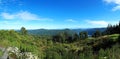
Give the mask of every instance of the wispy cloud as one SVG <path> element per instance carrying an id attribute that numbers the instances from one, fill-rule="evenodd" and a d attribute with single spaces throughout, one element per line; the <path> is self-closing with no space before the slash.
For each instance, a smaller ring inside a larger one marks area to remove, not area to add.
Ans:
<path id="1" fill-rule="evenodd" d="M 120 5 L 119 5 L 115 7 L 113 7 L 112 11 L 115 11 L 120 10 Z"/>
<path id="2" fill-rule="evenodd" d="M 112 8 L 112 11 L 115 11 L 120 10 L 120 0 L 102 0 L 109 4 L 116 4 L 116 6 Z"/>
<path id="3" fill-rule="evenodd" d="M 120 0 L 102 0 L 108 3 L 114 3 L 119 5 L 120 4 Z"/>
<path id="4" fill-rule="evenodd" d="M 86 20 L 87 23 L 94 25 L 107 26 L 108 24 L 108 22 L 101 20 L 96 21 L 94 20 Z"/>
<path id="5" fill-rule="evenodd" d="M 13 13 L 7 13 L 5 12 L 1 13 L 1 17 L 4 19 L 11 20 L 17 19 L 24 20 L 41 20 L 45 21 L 43 20 L 48 21 L 52 21 L 52 19 L 46 18 L 42 18 L 39 16 L 35 14 L 31 13 L 27 11 L 21 11 L 19 12 L 11 14 Z"/>
<path id="6" fill-rule="evenodd" d="M 20 0 L 0 0 L 0 4 L 5 5 L 9 5 L 9 3 L 19 5 L 22 5 L 20 4 L 24 5 L 22 3 L 24 3 Z"/>
<path id="7" fill-rule="evenodd" d="M 1 14 L 2 18 L 7 19 L 13 19 L 17 16 L 12 14 L 10 14 L 5 12 Z"/>
<path id="8" fill-rule="evenodd" d="M 1 21 L 0 24 L 3 25 L 1 24 L 6 25 L 15 25 L 22 24 L 18 21 L 13 22 L 11 21 Z"/>
<path id="9" fill-rule="evenodd" d="M 15 14 L 17 18 L 19 18 L 25 20 L 40 20 L 40 19 L 36 14 L 32 14 L 32 13 L 25 11 L 21 11 L 23 12 L 20 12 L 16 14 Z"/>
<path id="10" fill-rule="evenodd" d="M 71 22 L 77 22 L 77 21 L 72 19 L 68 19 L 64 21 Z"/>

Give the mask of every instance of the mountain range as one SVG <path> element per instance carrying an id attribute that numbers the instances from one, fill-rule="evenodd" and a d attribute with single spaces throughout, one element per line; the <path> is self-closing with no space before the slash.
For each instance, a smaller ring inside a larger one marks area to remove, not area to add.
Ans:
<path id="1" fill-rule="evenodd" d="M 101 31 L 102 32 L 107 28 L 83 28 L 85 29 L 82 28 L 80 29 L 40 29 L 28 30 L 28 33 L 34 35 L 55 35 L 61 32 L 64 32 L 65 31 L 70 34 L 77 33 L 84 31 L 88 32 L 88 35 L 92 35 L 92 33 L 93 33 L 97 30 Z"/>

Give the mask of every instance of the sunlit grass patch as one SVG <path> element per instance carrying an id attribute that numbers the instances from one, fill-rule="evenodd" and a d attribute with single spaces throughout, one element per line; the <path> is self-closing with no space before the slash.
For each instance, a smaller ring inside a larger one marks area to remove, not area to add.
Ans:
<path id="1" fill-rule="evenodd" d="M 3 53 L 0 49 L 0 58 L 3 54 Z"/>

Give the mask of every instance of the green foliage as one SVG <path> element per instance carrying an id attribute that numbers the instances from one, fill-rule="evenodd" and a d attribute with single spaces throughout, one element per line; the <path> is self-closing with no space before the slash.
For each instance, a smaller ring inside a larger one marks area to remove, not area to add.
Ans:
<path id="1" fill-rule="evenodd" d="M 79 34 L 80 39 L 84 39 L 88 38 L 88 33 L 85 31 L 81 32 Z"/>
<path id="2" fill-rule="evenodd" d="M 0 50 L 0 58 L 3 54 L 3 51 Z"/>
<path id="3" fill-rule="evenodd" d="M 97 32 L 93 33 L 92 37 L 99 37 L 103 34 L 98 30 L 95 31 Z"/>
<path id="4" fill-rule="evenodd" d="M 120 46 L 117 44 L 112 47 L 112 48 L 104 50 L 102 48 L 99 52 L 99 59 L 104 59 L 102 58 L 111 59 L 119 59 L 120 58 L 119 53 L 120 55 L 120 47 L 119 49 Z"/>
<path id="5" fill-rule="evenodd" d="M 113 34 L 120 34 L 120 21 L 119 24 L 114 25 L 108 24 L 108 26 L 105 32 L 104 33 L 108 35 Z"/>
<path id="6" fill-rule="evenodd" d="M 79 39 L 79 36 L 76 32 L 73 37 L 74 37 L 73 40 L 75 41 Z"/>
<path id="7" fill-rule="evenodd" d="M 66 32 L 62 32 L 54 36 L 53 36 L 52 40 L 55 42 L 68 43 L 72 41 L 73 40 L 74 40 L 71 35 L 70 33 L 69 35 L 69 33 L 65 31 Z"/>
<path id="8" fill-rule="evenodd" d="M 120 35 L 119 33 L 118 42 L 120 45 Z"/>
<path id="9" fill-rule="evenodd" d="M 27 30 L 23 27 L 21 29 L 21 33 L 22 35 L 26 35 L 27 34 Z"/>
<path id="10" fill-rule="evenodd" d="M 0 30 L 0 46 L 3 47 L 8 47 L 12 46 L 13 47 L 17 47 L 19 48 L 21 52 L 31 52 L 39 57 L 39 59 L 106 59 L 104 58 L 111 59 L 120 59 L 120 48 L 119 44 L 117 44 L 119 40 L 120 37 L 118 38 L 119 35 L 118 34 L 114 34 L 110 35 L 101 36 L 100 32 L 96 32 L 96 36 L 97 36 L 96 38 L 92 37 L 88 37 L 88 36 L 87 32 L 82 32 L 78 35 L 77 33 L 72 34 L 72 35 L 65 31 L 66 32 L 62 32 L 57 35 L 53 36 L 39 36 L 27 35 L 24 33 L 25 27 L 23 31 L 22 29 L 24 35 L 22 35 L 19 33 L 13 30 Z M 15 54 L 11 54 L 11 57 L 15 57 L 16 59 L 16 55 Z M 0 55 L 2 55 L 2 53 L 0 50 Z M 20 57 L 22 58 L 24 59 L 24 57 Z"/>

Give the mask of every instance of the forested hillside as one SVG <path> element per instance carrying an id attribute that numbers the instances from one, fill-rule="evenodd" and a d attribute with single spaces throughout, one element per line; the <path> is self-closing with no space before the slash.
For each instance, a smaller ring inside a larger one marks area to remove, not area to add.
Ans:
<path id="1" fill-rule="evenodd" d="M 120 0 L 0 0 L 0 59 L 120 59 Z"/>
<path id="2" fill-rule="evenodd" d="M 65 31 L 69 32 L 69 34 L 77 33 L 85 31 L 88 32 L 88 35 L 92 35 L 94 31 L 95 32 L 97 30 L 101 31 L 102 32 L 106 30 L 106 28 L 87 28 L 83 29 L 40 29 L 32 30 L 28 30 L 29 35 L 30 34 L 37 35 L 55 35 L 61 33 L 59 32 L 64 32 Z M 19 33 L 19 30 L 18 31 Z"/>
<path id="3" fill-rule="evenodd" d="M 120 59 L 120 31 L 119 33 L 120 27 L 120 22 L 118 25 L 114 25 L 108 26 L 107 30 L 106 30 L 103 32 L 102 32 L 98 30 L 95 31 L 92 36 L 88 36 L 88 33 L 85 31 L 78 33 L 80 34 L 74 33 L 69 33 L 69 30 L 66 30 L 58 33 L 58 34 L 51 36 L 46 36 L 48 35 L 43 36 L 39 35 L 34 35 L 28 34 L 28 32 L 23 26 L 19 32 L 17 32 L 13 30 L 0 30 L 0 58 L 6 57 L 10 59 L 26 59 L 30 57 L 32 55 L 33 58 L 31 59 Z M 13 52 L 9 50 L 8 49 L 10 47 L 15 47 L 10 49 L 15 49 L 15 51 Z M 5 52 L 5 51 L 9 51 L 11 52 L 6 52 L 7 53 L 9 54 L 5 55 L 4 56 Z M 20 52 L 17 55 L 16 50 Z M 29 54 L 24 54 L 26 53 L 31 53 Z M 6 49 L 7 49 L 7 50 L 3 50 Z"/>

